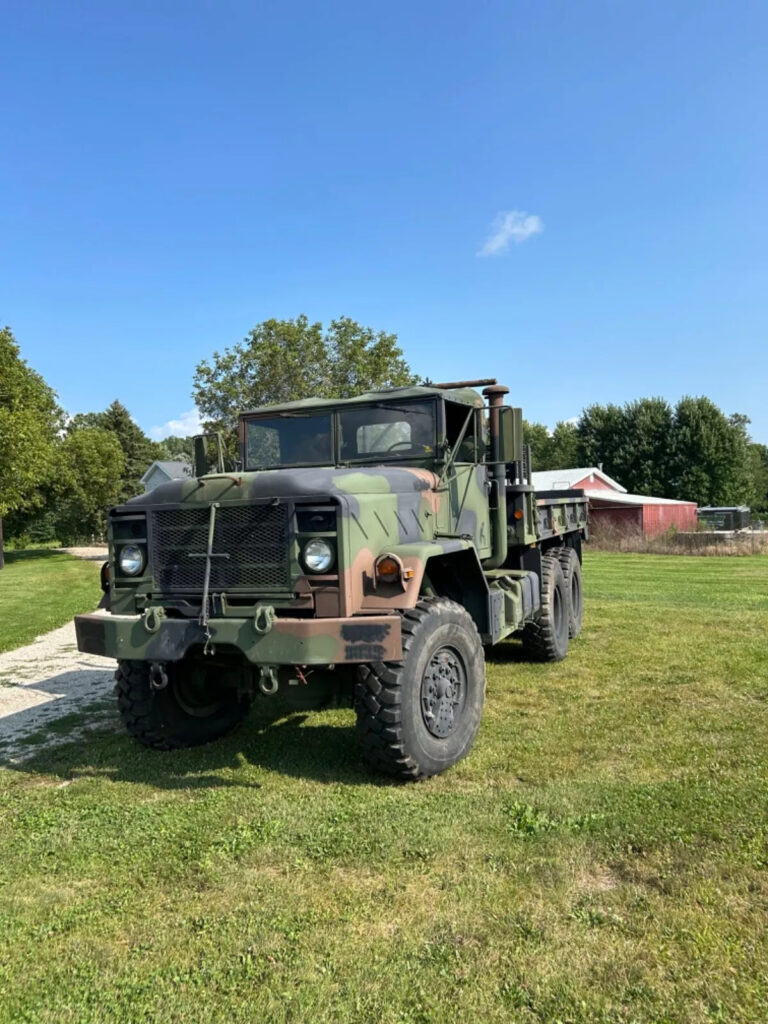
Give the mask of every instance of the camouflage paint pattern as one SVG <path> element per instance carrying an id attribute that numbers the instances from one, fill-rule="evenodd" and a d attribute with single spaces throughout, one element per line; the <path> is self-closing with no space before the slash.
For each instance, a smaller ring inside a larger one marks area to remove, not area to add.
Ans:
<path id="1" fill-rule="evenodd" d="M 256 619 L 228 618 L 212 619 L 210 623 L 210 643 L 216 646 L 237 647 L 253 665 L 324 665 L 398 659 L 401 655 L 401 621 L 398 615 L 374 615 L 350 619 L 310 619 L 276 618 L 268 632 L 261 632 Z M 92 614 L 77 616 L 75 621 L 79 651 L 124 659 L 164 662 L 181 660 L 191 648 L 205 646 L 207 639 L 204 628 L 194 619 L 162 619 L 158 628 L 147 622 L 147 617 Z"/>
<path id="2" fill-rule="evenodd" d="M 521 584 L 484 576 L 480 564 L 494 552 L 493 527 L 489 508 L 490 470 L 483 452 L 479 462 L 453 462 L 436 452 L 432 458 L 374 465 L 283 468 L 253 472 L 232 472 L 170 482 L 111 511 L 109 519 L 110 616 L 79 616 L 76 620 L 79 649 L 120 659 L 174 661 L 207 639 L 200 622 L 200 594 L 181 596 L 163 592 L 153 574 L 153 514 L 161 510 L 222 509 L 287 504 L 290 520 L 288 539 L 289 578 L 286 585 L 212 595 L 208 628 L 212 644 L 234 646 L 254 665 L 318 665 L 401 659 L 400 612 L 413 607 L 427 587 L 430 561 L 471 553 L 486 613 L 477 620 L 480 631 L 495 639 L 521 628 L 526 607 Z M 298 535 L 295 512 L 303 507 L 335 509 L 337 528 L 328 535 L 336 547 L 336 563 L 325 575 L 310 574 L 301 563 L 301 546 L 312 533 Z M 424 387 L 364 396 L 344 402 L 301 402 L 272 407 L 271 411 L 353 404 L 429 396 L 482 410 L 483 398 L 470 388 L 447 393 Z M 523 521 L 509 520 L 509 544 L 528 545 L 537 541 L 543 508 L 535 510 L 532 495 L 524 504 Z M 121 547 L 135 539 L 126 533 L 127 524 L 137 531 L 135 542 L 148 553 L 146 569 L 139 578 L 122 575 L 116 562 Z M 389 584 L 376 579 L 375 562 L 383 553 L 396 556 L 403 568 L 401 579 Z M 274 620 L 266 631 L 254 627 L 267 608 Z M 568 527 L 568 508 L 555 512 L 557 526 Z M 505 594 L 502 602 L 492 596 L 492 588 Z M 492 612 L 496 622 L 486 630 Z M 237 550 L 224 553 L 236 560 Z"/>

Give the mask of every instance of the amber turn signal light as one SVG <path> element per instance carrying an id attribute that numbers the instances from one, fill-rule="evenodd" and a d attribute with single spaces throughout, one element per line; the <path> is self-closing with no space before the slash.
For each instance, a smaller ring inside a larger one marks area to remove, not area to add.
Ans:
<path id="1" fill-rule="evenodd" d="M 386 583 L 394 582 L 399 578 L 401 571 L 401 564 L 392 556 L 385 555 L 377 560 L 376 567 L 376 573 L 377 577 L 381 582 Z"/>

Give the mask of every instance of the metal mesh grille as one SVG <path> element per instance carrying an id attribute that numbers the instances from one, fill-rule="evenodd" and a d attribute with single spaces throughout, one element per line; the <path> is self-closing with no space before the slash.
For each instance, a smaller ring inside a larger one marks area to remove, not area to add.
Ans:
<path id="1" fill-rule="evenodd" d="M 287 505 L 248 505 L 217 508 L 213 548 L 214 554 L 228 554 L 230 558 L 212 558 L 210 588 L 213 593 L 234 589 L 255 590 L 276 588 L 285 589 L 290 586 L 288 520 Z M 162 592 L 202 592 L 206 559 L 189 555 L 205 555 L 207 548 L 210 507 L 159 510 L 152 513 L 152 565 L 156 584 Z"/>

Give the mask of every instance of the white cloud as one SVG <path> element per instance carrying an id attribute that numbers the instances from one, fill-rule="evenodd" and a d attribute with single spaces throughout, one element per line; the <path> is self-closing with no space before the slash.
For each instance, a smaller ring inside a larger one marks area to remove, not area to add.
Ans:
<path id="1" fill-rule="evenodd" d="M 529 214 L 524 211 L 512 210 L 510 211 L 501 211 L 494 220 L 490 234 L 477 254 L 478 257 L 497 256 L 507 251 L 511 243 L 520 244 L 533 236 L 542 232 L 544 226 L 540 216 L 533 214 Z"/>
<path id="2" fill-rule="evenodd" d="M 202 431 L 202 427 L 199 410 L 195 408 L 180 414 L 179 418 L 171 420 L 162 425 L 152 427 L 149 432 L 150 436 L 156 440 L 161 440 L 171 435 L 180 437 L 184 437 L 198 434 Z"/>

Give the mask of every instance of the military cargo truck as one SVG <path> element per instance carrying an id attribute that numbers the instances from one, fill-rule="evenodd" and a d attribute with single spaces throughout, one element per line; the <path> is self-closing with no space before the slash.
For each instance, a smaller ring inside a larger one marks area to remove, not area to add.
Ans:
<path id="1" fill-rule="evenodd" d="M 468 754 L 477 733 L 484 701 L 484 648 L 517 636 L 532 658 L 561 661 L 582 623 L 581 547 L 588 530 L 586 498 L 574 491 L 534 492 L 520 409 L 503 404 L 508 388 L 485 379 L 371 392 L 348 400 L 291 402 L 243 414 L 239 420 L 240 459 L 232 469 L 225 468 L 220 442 L 213 472 L 207 466 L 211 438 L 197 438 L 196 478 L 169 482 L 108 512 L 109 561 L 102 574 L 107 612 L 76 617 L 79 650 L 115 658 L 119 709 L 127 729 L 143 744 L 160 750 L 201 744 L 226 734 L 244 718 L 252 701 L 278 693 L 341 692 L 353 700 L 363 758 L 376 769 L 407 780 L 437 774 Z"/>

